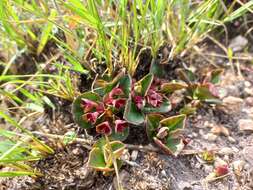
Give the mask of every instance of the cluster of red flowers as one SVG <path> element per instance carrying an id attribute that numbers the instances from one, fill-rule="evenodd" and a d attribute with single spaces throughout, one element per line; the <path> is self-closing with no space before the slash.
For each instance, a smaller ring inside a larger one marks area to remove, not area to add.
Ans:
<path id="1" fill-rule="evenodd" d="M 133 100 L 138 109 L 140 109 L 140 110 L 145 106 L 146 102 L 150 105 L 154 107 L 160 107 L 162 102 L 163 102 L 163 98 L 161 94 L 156 91 L 156 90 L 152 88 L 151 87 L 148 91 L 146 96 L 145 97 L 137 95 L 135 96 L 133 96 Z"/>
<path id="2" fill-rule="evenodd" d="M 112 116 L 111 112 L 112 113 L 111 109 L 113 108 L 114 109 L 119 110 L 124 107 L 124 106 L 126 102 L 126 98 L 124 98 L 124 93 L 122 89 L 118 87 L 116 87 L 104 98 L 103 102 L 98 103 L 94 101 L 87 99 L 83 98 L 81 104 L 82 107 L 84 111 L 83 119 L 88 122 L 94 125 L 96 124 L 99 118 L 101 118 L 102 123 L 100 123 L 96 125 L 96 129 L 97 133 L 101 134 L 110 135 L 112 132 L 112 128 L 108 122 L 113 120 Z M 116 133 L 120 133 L 124 131 L 124 130 L 128 125 L 126 121 L 120 119 L 116 119 L 114 122 L 114 128 Z"/>

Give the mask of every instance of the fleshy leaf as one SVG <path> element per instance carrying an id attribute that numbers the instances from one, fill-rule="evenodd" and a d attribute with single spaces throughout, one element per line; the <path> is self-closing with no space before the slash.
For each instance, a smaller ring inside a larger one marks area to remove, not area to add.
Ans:
<path id="1" fill-rule="evenodd" d="M 190 105 L 186 105 L 182 108 L 181 108 L 179 112 L 181 113 L 179 114 L 191 115 L 196 113 L 197 108 Z"/>
<path id="2" fill-rule="evenodd" d="M 126 121 L 135 125 L 139 125 L 143 123 L 145 119 L 144 114 L 140 112 L 136 106 L 132 101 L 130 98 L 127 102 L 124 114 L 124 118 Z"/>
<path id="3" fill-rule="evenodd" d="M 172 93 L 177 90 L 180 90 L 188 87 L 187 86 L 185 83 L 179 82 L 171 82 L 169 83 L 163 83 L 161 86 L 160 92 L 161 91 L 163 93 Z"/>
<path id="4" fill-rule="evenodd" d="M 212 99 L 217 99 L 218 97 L 218 93 L 214 85 L 210 83 L 208 83 L 199 85 L 198 86 L 194 92 L 193 97 L 195 99 L 203 100 Z"/>
<path id="5" fill-rule="evenodd" d="M 170 133 L 174 133 L 183 129 L 184 129 L 185 125 L 186 117 L 187 116 L 183 114 L 181 115 L 173 116 L 162 120 L 160 123 L 161 128 L 162 127 L 166 127 L 168 128 Z"/>
<path id="6" fill-rule="evenodd" d="M 123 70 L 122 72 L 121 72 L 114 77 L 112 81 L 108 82 L 107 83 L 108 78 L 107 80 L 102 80 L 100 79 L 96 80 L 95 85 L 94 93 L 95 92 L 99 94 L 99 95 L 103 96 L 108 93 L 112 91 L 113 88 L 119 84 L 119 81 L 123 78 L 125 77 L 124 72 Z"/>
<path id="7" fill-rule="evenodd" d="M 148 114 L 146 117 L 146 128 L 147 136 L 150 138 L 148 139 L 152 139 L 155 135 L 156 131 L 159 126 L 160 121 L 165 118 L 163 117 L 165 116 L 163 116 L 159 114 Z"/>
<path id="8" fill-rule="evenodd" d="M 110 150 L 111 149 L 115 159 L 116 159 L 120 158 L 123 153 L 123 152 L 125 148 L 125 144 L 119 141 L 112 141 L 111 143 L 110 141 L 110 146 L 111 146 L 110 148 L 108 144 L 105 144 L 103 151 L 104 151 L 104 156 L 107 164 L 107 161 L 111 162 L 113 160 L 109 160 L 111 159 Z"/>
<path id="9" fill-rule="evenodd" d="M 112 133 L 109 137 L 110 140 L 118 140 L 122 141 L 126 140 L 127 136 L 128 138 L 129 132 L 129 127 L 127 127 L 122 131 L 124 132 L 118 133 L 115 132 L 115 127 L 112 132 Z"/>
<path id="10" fill-rule="evenodd" d="M 204 80 L 204 82 L 211 82 L 212 84 L 216 84 L 220 82 L 220 77 L 223 72 L 223 69 L 217 69 L 213 70 L 208 73 L 207 74 L 207 75 Z"/>
<path id="11" fill-rule="evenodd" d="M 196 82 L 197 78 L 197 77 L 191 70 L 187 69 L 178 69 L 177 71 L 179 78 L 188 84 L 190 84 L 194 82 Z"/>
<path id="12" fill-rule="evenodd" d="M 210 82 L 214 84 L 216 84 L 220 82 L 220 77 L 223 72 L 223 69 L 215 69 L 217 70 L 213 70 L 211 73 L 211 81 Z"/>
<path id="13" fill-rule="evenodd" d="M 145 76 L 135 84 L 135 89 L 139 95 L 144 96 L 146 95 L 150 87 L 153 80 L 153 74 L 148 74 Z"/>
<path id="14" fill-rule="evenodd" d="M 120 87 L 123 91 L 127 98 L 129 97 L 131 90 L 131 85 L 132 81 L 130 75 L 126 75 L 119 80 L 119 85 Z"/>
<path id="15" fill-rule="evenodd" d="M 145 113 L 155 113 L 153 112 L 160 113 L 165 113 L 169 112 L 172 108 L 172 106 L 169 100 L 165 98 L 164 99 L 161 105 L 159 106 L 161 107 L 156 107 L 146 106 L 141 110 Z"/>
<path id="16" fill-rule="evenodd" d="M 83 120 L 83 116 L 84 112 L 83 107 L 82 109 L 81 104 L 82 98 L 83 98 L 97 102 L 101 101 L 100 100 L 100 96 L 97 94 L 93 92 L 87 92 L 77 97 L 74 101 L 72 106 L 72 110 L 74 121 L 81 127 L 86 128 L 90 128 L 93 126 L 88 122 Z"/>
<path id="17" fill-rule="evenodd" d="M 185 146 L 182 139 L 178 138 L 168 137 L 165 142 L 164 144 L 161 140 L 157 139 L 159 138 L 153 137 L 154 141 L 165 153 L 174 155 L 175 156 L 176 156 L 182 151 Z"/>
<path id="18" fill-rule="evenodd" d="M 90 151 L 89 155 L 88 166 L 89 166 L 99 171 L 109 172 L 114 170 L 113 168 L 107 167 L 107 165 L 104 158 L 104 155 L 101 149 L 97 147 L 95 147 Z"/>
<path id="19" fill-rule="evenodd" d="M 163 65 L 159 64 L 158 59 L 152 59 L 151 65 L 150 68 L 150 73 L 151 73 L 155 76 L 160 77 L 158 78 L 163 78 L 165 74 L 165 71 Z"/>

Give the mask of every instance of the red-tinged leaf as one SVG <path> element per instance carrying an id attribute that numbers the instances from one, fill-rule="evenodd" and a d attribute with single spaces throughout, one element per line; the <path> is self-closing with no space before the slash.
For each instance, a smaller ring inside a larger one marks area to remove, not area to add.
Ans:
<path id="1" fill-rule="evenodd" d="M 168 137 L 167 138 L 163 144 L 163 141 L 159 140 L 158 138 L 154 137 L 153 139 L 156 144 L 166 153 L 170 155 L 174 155 L 175 156 L 179 155 L 181 151 L 182 151 L 185 146 L 182 139 L 178 138 Z"/>
<path id="2" fill-rule="evenodd" d="M 186 115 L 182 115 L 184 114 L 180 115 L 174 116 L 167 118 L 166 118 L 161 121 L 160 122 L 160 126 L 163 127 L 167 127 L 169 130 L 170 134 L 175 133 L 182 130 L 183 128 L 184 130 L 186 119 Z"/>
<path id="3" fill-rule="evenodd" d="M 159 126 L 161 120 L 164 119 L 164 116 L 160 115 L 161 114 L 157 114 L 151 113 L 153 114 L 148 114 L 146 117 L 146 128 L 147 136 L 148 136 L 150 140 L 156 135 L 156 132 Z"/>
<path id="4" fill-rule="evenodd" d="M 161 128 L 160 128 L 157 134 L 156 133 L 156 137 L 159 139 L 163 139 L 165 138 L 169 135 L 169 131 L 167 127 L 163 127 Z"/>

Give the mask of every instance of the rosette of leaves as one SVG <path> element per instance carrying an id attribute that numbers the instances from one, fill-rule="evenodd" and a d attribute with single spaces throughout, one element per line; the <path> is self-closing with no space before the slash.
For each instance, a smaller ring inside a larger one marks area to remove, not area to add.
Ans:
<path id="1" fill-rule="evenodd" d="M 125 146 L 122 142 L 118 141 L 116 141 L 106 142 L 105 138 L 102 138 L 96 143 L 95 144 L 90 152 L 88 161 L 88 165 L 98 171 L 102 171 L 105 173 L 111 172 L 115 170 L 113 163 L 113 159 L 115 159 L 117 163 L 118 168 L 120 168 L 122 164 L 120 158 L 123 153 Z"/>
<path id="2" fill-rule="evenodd" d="M 219 95 L 216 84 L 219 82 L 220 74 L 224 71 L 220 69 L 213 70 L 207 73 L 203 80 L 199 80 L 198 78 L 191 70 L 187 69 L 178 69 L 177 71 L 178 75 L 181 80 L 182 81 L 176 81 L 165 83 L 162 84 L 161 88 L 161 92 L 168 94 L 171 93 L 176 92 L 174 91 L 185 89 L 187 93 L 186 95 L 191 99 L 195 100 L 199 100 L 203 102 L 212 103 L 218 103 L 219 101 Z"/>
<path id="3" fill-rule="evenodd" d="M 131 79 L 129 75 L 116 75 L 117 80 L 114 80 L 106 85 L 98 87 L 91 91 L 83 93 L 74 100 L 72 109 L 73 115 L 75 121 L 79 126 L 83 128 L 88 129 L 95 127 L 97 133 L 107 135 L 110 139 L 115 140 L 125 140 L 128 134 L 129 129 L 126 121 L 124 121 L 123 116 L 124 108 L 129 96 L 131 88 Z"/>
<path id="4" fill-rule="evenodd" d="M 135 125 L 140 125 L 144 123 L 145 119 L 145 115 L 149 113 L 166 113 L 170 111 L 171 109 L 171 105 L 169 99 L 163 94 L 158 91 L 158 87 L 155 82 L 153 74 L 148 74 L 145 76 L 140 80 L 132 84 L 132 88 L 131 95 L 128 100 L 126 106 L 124 114 L 124 119 L 128 122 Z"/>
<path id="5" fill-rule="evenodd" d="M 202 105 L 202 103 L 213 104 L 217 104 L 221 103 L 219 99 L 219 94 L 217 86 L 218 85 L 220 76 L 223 71 L 224 70 L 218 69 L 208 72 L 201 81 L 193 72 L 188 69 L 178 69 L 177 71 L 178 75 L 181 80 L 174 81 L 168 82 L 164 82 L 161 86 L 160 91 L 165 94 L 170 95 L 179 91 L 183 91 L 186 98 L 186 99 L 189 103 L 184 106 L 180 111 L 180 113 L 185 114 L 191 114 L 195 112 L 198 107 Z"/>
<path id="6" fill-rule="evenodd" d="M 185 146 L 185 140 L 181 133 L 185 126 L 186 119 L 186 115 L 182 114 L 183 115 L 178 115 L 166 118 L 163 115 L 155 113 L 153 114 L 148 114 L 146 117 L 146 131 L 149 138 L 149 139 L 153 140 L 155 144 L 161 148 L 165 153 L 172 155 L 177 156 Z"/>

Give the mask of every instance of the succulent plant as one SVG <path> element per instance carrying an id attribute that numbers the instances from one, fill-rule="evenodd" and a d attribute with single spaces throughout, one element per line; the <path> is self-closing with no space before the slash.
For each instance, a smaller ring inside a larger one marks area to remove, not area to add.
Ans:
<path id="1" fill-rule="evenodd" d="M 97 79 L 93 84 L 93 89 L 78 96 L 73 103 L 73 113 L 75 122 L 85 129 L 95 128 L 96 131 L 101 137 L 93 147 L 89 156 L 89 166 L 104 172 L 110 172 L 120 167 L 120 158 L 126 145 L 121 142 L 125 140 L 129 134 L 129 128 L 137 126 L 146 128 L 147 135 L 151 141 L 161 148 L 165 153 L 176 156 L 178 155 L 188 142 L 181 132 L 185 127 L 186 121 L 186 116 L 195 112 L 199 105 L 205 102 L 214 103 L 218 103 L 218 93 L 215 85 L 219 79 L 220 70 L 216 70 L 209 72 L 203 80 L 199 81 L 191 71 L 186 69 L 177 71 L 181 80 L 171 82 L 161 79 L 157 76 L 158 69 L 151 69 L 151 72 L 138 81 L 136 81 L 122 72 L 115 76 L 112 81 Z M 168 117 L 168 113 L 180 103 L 185 97 L 188 102 L 181 110 L 177 111 L 178 115 Z M 180 99 L 177 95 L 177 91 L 183 91 L 184 96 Z"/>
<path id="2" fill-rule="evenodd" d="M 184 138 L 181 134 L 181 131 L 184 129 L 186 120 L 186 115 L 178 115 L 166 118 L 162 115 L 158 114 L 148 114 L 146 117 L 146 129 L 148 137 L 156 143 L 164 152 L 177 156 L 180 152 L 185 146 Z"/>

